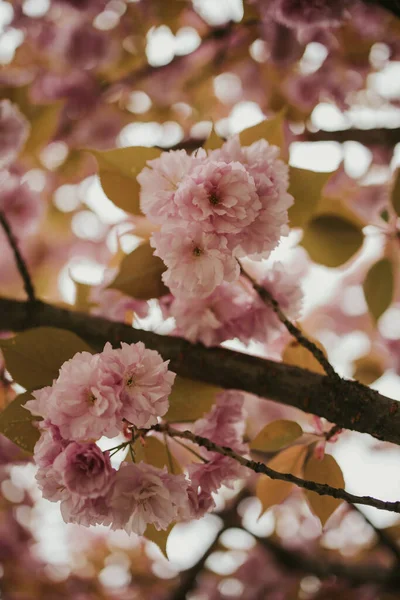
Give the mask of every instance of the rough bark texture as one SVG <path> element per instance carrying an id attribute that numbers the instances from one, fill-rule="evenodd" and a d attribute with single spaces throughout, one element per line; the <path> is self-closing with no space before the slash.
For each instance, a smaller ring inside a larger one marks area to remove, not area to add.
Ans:
<path id="1" fill-rule="evenodd" d="M 119 323 L 39 302 L 30 303 L 11 299 L 0 298 L 0 331 L 20 331 L 39 326 L 47 326 L 70 330 L 84 339 L 97 350 L 101 350 L 107 340 L 117 347 L 122 340 L 128 343 L 143 341 L 147 347 L 157 350 L 164 358 L 170 360 L 170 368 L 181 376 L 195 379 L 229 389 L 238 389 L 318 415 L 344 428 L 370 434 L 378 439 L 400 444 L 400 406 L 397 401 L 386 397 L 354 381 L 340 380 L 336 382 L 329 378 L 303 369 L 221 348 L 206 348 L 199 344 L 192 344 L 181 338 L 166 336 L 133 328 Z"/>

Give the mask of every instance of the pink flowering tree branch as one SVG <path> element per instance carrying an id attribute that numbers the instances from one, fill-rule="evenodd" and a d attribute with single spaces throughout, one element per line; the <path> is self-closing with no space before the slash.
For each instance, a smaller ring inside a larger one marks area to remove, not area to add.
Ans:
<path id="1" fill-rule="evenodd" d="M 168 424 L 154 426 L 154 431 L 165 432 L 171 437 L 176 437 L 188 440 L 209 451 L 214 452 L 233 459 L 243 466 L 257 473 L 266 475 L 272 479 L 289 482 L 294 484 L 299 487 L 316 493 L 322 496 L 326 495 L 349 502 L 350 503 L 363 505 L 400 514 L 400 501 L 394 502 L 385 501 L 368 496 L 358 496 L 345 491 L 344 489 L 336 488 L 326 484 L 318 483 L 300 478 L 290 473 L 281 473 L 272 469 L 263 463 L 250 460 L 242 456 L 228 447 L 221 446 L 202 436 L 197 435 L 188 430 L 182 431 L 174 429 Z"/>
<path id="2" fill-rule="evenodd" d="M 238 389 L 318 415 L 344 428 L 369 434 L 381 440 L 400 444 L 400 413 L 397 402 L 355 381 L 345 380 L 335 381 L 325 376 L 297 367 L 248 355 L 223 348 L 207 348 L 175 336 L 167 336 L 134 328 L 99 317 L 55 306 L 39 301 L 33 304 L 12 299 L 0 298 L 0 331 L 23 331 L 36 327 L 56 327 L 76 333 L 97 350 L 101 350 L 107 341 L 116 346 L 122 341 L 129 343 L 144 342 L 147 347 L 157 350 L 165 360 L 170 360 L 170 368 L 181 376 L 219 386 L 226 389 Z"/>
<path id="3" fill-rule="evenodd" d="M 6 235 L 10 246 L 13 252 L 16 264 L 19 272 L 23 281 L 25 291 L 30 302 L 34 302 L 36 299 L 34 287 L 27 266 L 18 246 L 18 242 L 12 230 L 4 213 L 0 210 L 0 224 Z"/>

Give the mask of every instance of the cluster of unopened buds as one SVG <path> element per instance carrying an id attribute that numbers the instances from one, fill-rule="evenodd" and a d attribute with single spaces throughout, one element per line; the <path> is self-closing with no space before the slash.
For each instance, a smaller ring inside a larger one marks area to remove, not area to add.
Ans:
<path id="1" fill-rule="evenodd" d="M 165 529 L 173 522 L 198 518 L 215 506 L 212 495 L 223 484 L 230 484 L 243 474 L 241 466 L 231 458 L 212 452 L 203 452 L 202 460 L 186 465 L 186 474 L 169 473 L 167 466 L 161 469 L 145 462 L 134 462 L 133 441 L 140 436 L 145 445 L 147 435 L 154 435 L 169 407 L 168 399 L 175 377 L 157 352 L 147 349 L 140 343 L 130 345 L 122 343 L 120 349 L 113 349 L 108 342 L 102 353 L 81 352 L 62 365 L 58 377 L 52 385 L 33 392 L 33 398 L 24 405 L 32 414 L 42 419 L 38 424 L 41 434 L 34 451 L 34 459 L 38 466 L 37 481 L 44 497 L 51 501 L 60 502 L 62 515 L 65 521 L 86 525 L 102 524 L 142 535 L 149 524 L 159 530 Z M 211 412 L 192 426 L 195 434 L 206 436 L 215 443 L 229 445 L 238 451 L 246 451 L 242 441 L 242 394 L 234 392 L 221 393 Z M 117 438 L 124 435 L 125 441 L 104 452 L 96 442 L 101 438 Z M 130 452 L 117 469 L 112 466 L 110 452 L 128 448 Z"/>

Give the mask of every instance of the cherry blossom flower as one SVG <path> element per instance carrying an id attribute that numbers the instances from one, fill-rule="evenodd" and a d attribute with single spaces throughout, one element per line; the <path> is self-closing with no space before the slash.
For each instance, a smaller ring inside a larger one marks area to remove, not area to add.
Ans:
<path id="1" fill-rule="evenodd" d="M 148 161 L 148 166 L 144 168 L 138 176 L 137 179 L 141 186 L 141 209 L 153 222 L 163 224 L 167 218 L 176 214 L 177 210 L 173 200 L 174 195 L 184 176 L 188 174 L 193 166 L 193 158 L 187 154 L 185 150 L 171 151 L 162 153 L 160 157 L 156 159 Z"/>
<path id="2" fill-rule="evenodd" d="M 94 355 L 87 352 L 76 353 L 73 358 L 63 364 L 59 376 L 47 397 L 45 407 L 46 414 L 40 415 L 49 418 L 52 424 L 57 425 L 63 438 L 78 440 L 97 439 L 102 436 L 112 437 L 118 434 L 120 427 L 120 411 L 122 407 L 119 396 L 120 386 L 118 374 L 114 373 L 102 354 Z"/>
<path id="3" fill-rule="evenodd" d="M 0 168 L 4 168 L 15 160 L 23 146 L 28 136 L 30 129 L 29 123 L 25 117 L 20 111 L 18 107 L 7 99 L 0 100 Z"/>
<path id="4" fill-rule="evenodd" d="M 112 529 L 124 528 L 128 534 L 133 533 L 140 535 L 144 533 L 147 525 L 154 525 L 157 530 L 166 529 L 170 523 L 188 513 L 189 509 L 188 503 L 187 488 L 188 483 L 183 475 L 173 475 L 168 473 L 166 467 L 162 470 L 142 462 L 138 464 L 123 463 L 117 474 L 111 502 L 111 506 L 113 513 L 113 520 Z"/>
<path id="5" fill-rule="evenodd" d="M 212 293 L 214 289 L 224 281 L 232 282 L 239 277 L 239 266 L 229 250 L 226 237 L 204 232 L 200 225 L 190 224 L 186 226 L 177 226 L 154 233 L 151 241 L 155 248 L 155 255 L 161 257 L 169 269 L 163 275 L 163 281 L 174 294 L 189 297 L 193 296 L 204 297 Z"/>
<path id="6" fill-rule="evenodd" d="M 243 442 L 244 429 L 245 425 L 243 411 L 243 406 L 245 395 L 241 392 L 230 390 L 218 394 L 216 402 L 210 411 L 201 419 L 196 421 L 194 429 L 194 433 L 210 440 L 219 445 L 227 446 L 236 451 L 242 453 L 246 451 L 247 447 Z"/>
<path id="7" fill-rule="evenodd" d="M 148 428 L 157 422 L 157 418 L 164 415 L 168 409 L 168 397 L 176 375 L 168 370 L 168 361 L 164 362 L 159 354 L 155 351 L 146 349 L 143 343 L 139 342 L 135 344 L 121 343 L 121 349 L 113 350 L 110 344 L 106 344 L 103 355 L 111 362 L 121 381 L 121 389 L 120 396 L 122 405 L 120 415 L 131 423 L 138 427 Z"/>
<path id="8" fill-rule="evenodd" d="M 257 194 L 253 178 L 239 162 L 225 163 L 221 162 L 208 161 L 192 170 L 190 176 L 186 177 L 178 188 L 174 198 L 180 215 L 185 221 L 195 220 L 200 221 L 204 230 L 227 234 L 232 233 L 237 233 L 254 221 L 261 208 L 261 204 Z"/>
<path id="9" fill-rule="evenodd" d="M 160 303 L 165 317 L 173 316 L 176 324 L 176 333 L 194 343 L 200 342 L 207 346 L 215 346 L 226 340 L 236 337 L 237 333 L 236 324 L 240 319 L 251 307 L 253 299 L 239 281 L 229 284 L 224 282 L 214 290 L 210 296 L 203 298 L 186 298 L 169 296 L 161 299 Z"/>
<path id="10" fill-rule="evenodd" d="M 109 456 L 107 452 L 102 452 L 96 444 L 71 442 L 62 453 L 58 455 L 53 464 L 54 469 L 60 473 L 64 484 L 70 492 L 85 497 L 93 497 L 104 496 L 108 491 L 112 483 L 115 472 L 111 465 Z"/>

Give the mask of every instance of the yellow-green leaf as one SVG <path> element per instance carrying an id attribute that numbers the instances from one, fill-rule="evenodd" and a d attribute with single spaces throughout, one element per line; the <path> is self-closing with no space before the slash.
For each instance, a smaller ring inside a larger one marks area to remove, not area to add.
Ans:
<path id="1" fill-rule="evenodd" d="M 292 167 L 290 167 L 290 177 L 289 192 L 294 198 L 294 203 L 289 210 L 289 219 L 291 227 L 303 227 L 313 215 L 321 198 L 322 191 L 332 173 L 318 172 Z"/>
<path id="2" fill-rule="evenodd" d="M 141 215 L 139 194 L 140 190 L 140 186 L 136 178 L 142 169 L 146 166 L 146 162 L 156 158 L 160 155 L 161 151 L 155 148 L 139 147 L 128 147 L 105 151 L 90 150 L 98 162 L 100 181 L 103 189 L 108 198 L 118 207 L 129 213 L 137 215 Z"/>
<path id="3" fill-rule="evenodd" d="M 169 400 L 170 405 L 165 419 L 171 422 L 178 422 L 195 421 L 209 411 L 215 402 L 217 394 L 222 391 L 220 388 L 194 380 L 184 378 L 177 376 L 175 380 Z"/>
<path id="4" fill-rule="evenodd" d="M 261 475 L 257 483 L 256 494 L 262 504 L 262 514 L 272 506 L 282 503 L 289 495 L 292 491 L 294 484 L 284 481 L 271 479 L 265 475 Z M 298 476 L 302 476 L 302 469 L 307 450 L 306 446 L 294 446 L 282 451 L 269 462 L 268 466 L 276 471 L 283 473 L 290 473 Z"/>
<path id="5" fill-rule="evenodd" d="M 180 465 L 171 453 L 170 446 L 156 438 L 152 436 L 150 437 L 146 437 L 143 446 L 140 441 L 135 442 L 133 450 L 134 450 L 135 461 L 138 462 L 143 461 L 161 469 L 165 466 L 167 467 L 169 472 L 177 474 L 183 472 Z M 127 458 L 129 460 L 130 453 L 128 453 Z"/>
<path id="6" fill-rule="evenodd" d="M 398 216 L 400 216 L 400 169 L 397 169 L 395 173 L 393 185 L 391 195 L 392 204 L 395 211 Z"/>
<path id="7" fill-rule="evenodd" d="M 284 120 L 286 109 L 283 109 L 272 118 L 267 119 L 258 124 L 239 133 L 241 143 L 243 146 L 247 146 L 261 139 L 265 139 L 272 145 L 278 146 L 281 150 L 284 158 L 286 158 L 285 153 Z"/>
<path id="8" fill-rule="evenodd" d="M 168 559 L 167 548 L 167 544 L 168 538 L 172 530 L 176 523 L 171 523 L 166 530 L 157 531 L 153 525 L 148 525 L 143 535 L 150 541 L 156 544 L 160 549 L 166 558 Z"/>
<path id="9" fill-rule="evenodd" d="M 153 298 L 157 298 L 169 292 L 168 288 L 164 284 L 162 280 L 162 274 L 166 270 L 166 266 L 160 258 L 155 256 L 149 242 L 144 242 L 132 252 L 123 258 L 117 275 L 113 282 L 107 287 L 116 289 L 127 295 L 138 299 L 147 300 Z"/>
<path id="10" fill-rule="evenodd" d="M 393 299 L 394 286 L 393 277 L 393 267 L 391 262 L 388 258 L 383 258 L 373 265 L 368 272 L 365 280 L 363 286 L 366 301 L 370 313 L 376 322 L 390 305 Z"/>
<path id="11" fill-rule="evenodd" d="M 323 484 L 327 484 L 333 487 L 344 489 L 345 483 L 341 469 L 334 458 L 330 455 L 325 454 L 323 460 L 318 460 L 311 454 L 304 467 L 304 479 Z M 314 492 L 305 489 L 305 495 L 310 506 L 315 515 L 319 518 L 323 526 L 336 509 L 341 505 L 343 501 L 329 496 L 321 496 Z"/>
<path id="12" fill-rule="evenodd" d="M 38 429 L 34 426 L 33 421 L 38 419 L 24 408 L 24 404 L 32 397 L 29 391 L 19 395 L 7 406 L 5 410 L 0 413 L 0 433 L 4 435 L 24 450 L 32 454 L 34 447 L 40 436 Z"/>
<path id="13" fill-rule="evenodd" d="M 9 339 L 0 340 L 0 347 L 3 352 L 7 369 L 16 383 L 28 390 L 33 390 L 52 384 L 53 380 L 58 377 L 59 370 L 63 363 L 71 358 L 78 352 L 86 351 L 93 353 L 92 349 L 80 338 L 75 334 L 67 330 L 48 327 L 40 327 L 25 331 Z"/>
<path id="14" fill-rule="evenodd" d="M 249 447 L 253 450 L 257 450 L 263 452 L 274 452 L 293 442 L 303 434 L 302 429 L 298 423 L 288 420 L 277 420 L 267 425 L 262 429 L 251 443 Z"/>
<path id="15" fill-rule="evenodd" d="M 325 266 L 334 268 L 340 266 L 349 260 L 361 247 L 363 240 L 363 235 L 362 230 L 348 220 L 333 214 L 325 214 L 314 218 L 305 226 L 303 238 L 301 243 L 308 252 L 311 258 L 314 262 Z"/>
<path id="16" fill-rule="evenodd" d="M 282 356 L 282 360 L 284 363 L 292 365 L 318 373 L 325 374 L 325 371 L 319 362 L 310 351 L 305 348 L 295 339 L 292 339 L 288 344 L 284 350 Z M 326 351 L 323 345 L 317 340 L 306 333 L 308 339 L 314 343 L 324 354 L 326 357 Z"/>

